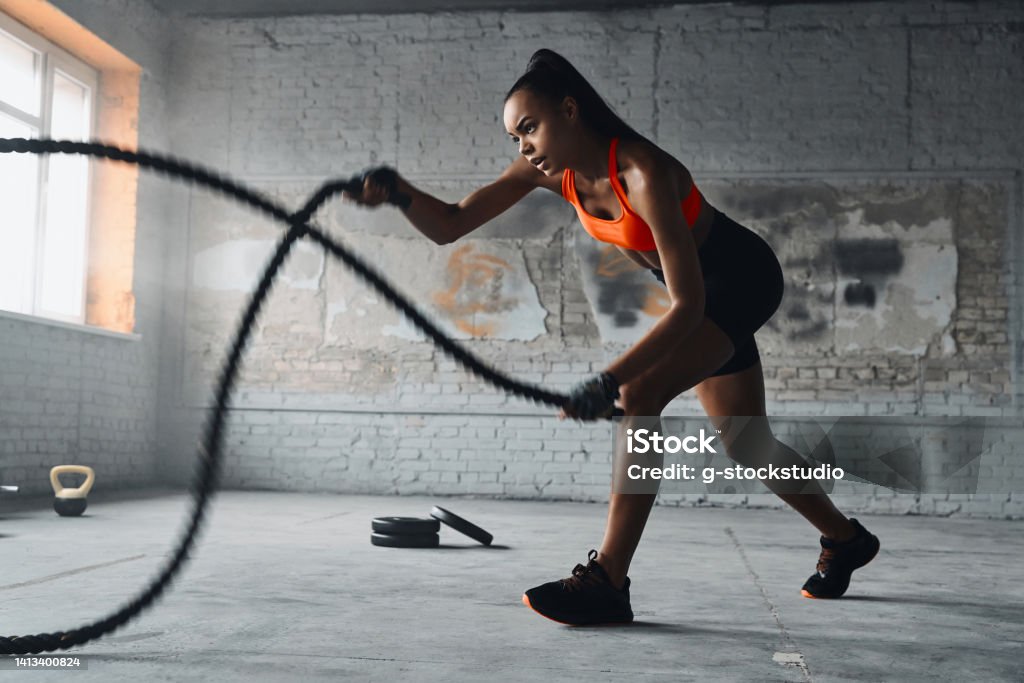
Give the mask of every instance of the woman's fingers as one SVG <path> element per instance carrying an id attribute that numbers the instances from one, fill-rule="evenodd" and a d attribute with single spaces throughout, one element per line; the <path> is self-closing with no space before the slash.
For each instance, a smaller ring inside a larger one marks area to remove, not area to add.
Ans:
<path id="1" fill-rule="evenodd" d="M 367 179 L 364 184 L 361 192 L 357 194 L 347 190 L 342 190 L 342 197 L 344 200 L 351 201 L 363 206 L 376 206 L 386 201 L 387 197 L 386 190 L 379 185 Z"/>
<path id="2" fill-rule="evenodd" d="M 363 197 L 363 203 L 369 206 L 376 206 L 387 200 L 387 192 L 385 188 L 379 184 L 375 182 L 369 176 L 364 180 Z"/>
<path id="3" fill-rule="evenodd" d="M 558 416 L 559 420 L 563 420 L 570 418 L 582 421 L 595 421 L 612 417 L 614 413 L 615 407 L 613 406 L 600 415 L 588 418 L 584 418 L 573 412 L 570 406 L 564 406 L 559 409 Z"/>

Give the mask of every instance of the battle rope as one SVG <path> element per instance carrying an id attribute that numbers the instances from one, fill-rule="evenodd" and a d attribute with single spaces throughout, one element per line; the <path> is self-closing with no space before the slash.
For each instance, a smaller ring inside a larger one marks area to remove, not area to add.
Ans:
<path id="1" fill-rule="evenodd" d="M 67 649 L 91 641 L 115 630 L 139 614 L 162 594 L 183 565 L 199 531 L 207 505 L 215 491 L 220 471 L 224 420 L 245 347 L 260 309 L 287 254 L 301 237 L 310 236 L 373 287 L 457 362 L 489 383 L 510 394 L 559 408 L 568 400 L 566 396 L 517 381 L 488 366 L 456 342 L 448 338 L 378 274 L 358 257 L 317 229 L 310 221 L 315 211 L 331 197 L 347 189 L 357 193 L 363 188 L 360 177 L 325 183 L 299 211 L 290 213 L 270 200 L 221 175 L 188 162 L 152 153 L 127 151 L 114 146 L 83 142 L 0 138 L 0 153 L 79 154 L 131 163 L 221 192 L 288 225 L 289 230 L 279 244 L 247 306 L 232 343 L 230 354 L 222 367 L 216 392 L 216 406 L 204 426 L 202 441 L 199 445 L 200 470 L 192 484 L 193 509 L 191 519 L 170 560 L 148 587 L 133 600 L 108 617 L 71 631 L 23 636 L 0 637 L 0 654 L 33 654 Z"/>

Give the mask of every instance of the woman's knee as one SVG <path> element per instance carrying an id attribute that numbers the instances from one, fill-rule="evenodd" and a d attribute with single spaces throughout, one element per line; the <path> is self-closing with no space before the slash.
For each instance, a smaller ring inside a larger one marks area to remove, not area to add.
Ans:
<path id="1" fill-rule="evenodd" d="M 659 396 L 655 389 L 642 381 L 637 380 L 620 386 L 619 402 L 625 414 L 637 416 L 648 415 L 660 415 L 666 404 L 663 398 Z"/>
<path id="2" fill-rule="evenodd" d="M 766 416 L 730 416 L 721 421 L 719 426 L 721 442 L 725 445 L 727 457 L 745 466 L 753 466 L 767 464 L 776 450 L 777 443 Z"/>

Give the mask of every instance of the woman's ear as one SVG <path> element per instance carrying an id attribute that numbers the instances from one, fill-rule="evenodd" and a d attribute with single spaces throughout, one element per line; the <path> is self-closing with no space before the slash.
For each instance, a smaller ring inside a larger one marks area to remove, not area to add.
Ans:
<path id="1" fill-rule="evenodd" d="M 563 98 L 561 105 L 562 112 L 570 122 L 575 122 L 579 116 L 579 111 L 577 102 L 572 96 L 568 95 Z"/>

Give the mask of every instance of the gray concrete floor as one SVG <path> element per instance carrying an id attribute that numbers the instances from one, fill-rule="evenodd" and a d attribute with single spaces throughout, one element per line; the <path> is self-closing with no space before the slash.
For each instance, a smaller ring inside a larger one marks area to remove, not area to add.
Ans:
<path id="1" fill-rule="evenodd" d="M 776 681 L 1024 681 L 1022 552 L 1021 522 L 908 517 L 858 516 L 883 542 L 879 557 L 856 574 L 846 598 L 832 602 L 801 598 L 799 590 L 818 558 L 817 532 L 790 511 L 656 508 L 631 571 L 635 625 L 576 629 L 542 619 L 519 602 L 524 588 L 565 576 L 600 541 L 606 506 L 590 504 L 240 492 L 220 492 L 192 560 L 162 600 L 114 634 L 68 652 L 87 658 L 88 671 L 32 673 L 32 680 L 262 681 L 319 680 L 569 681 L 574 680 Z M 181 530 L 190 501 L 187 494 L 154 491 L 133 499 L 92 497 L 84 518 L 59 518 L 39 501 L 0 499 L 0 597 L 4 635 L 66 631 L 106 616 L 133 597 L 155 574 Z M 371 517 L 389 515 L 426 516 L 432 504 L 442 505 L 492 531 L 497 547 L 485 548 L 445 527 L 440 550 L 377 549 L 368 542 Z"/>

